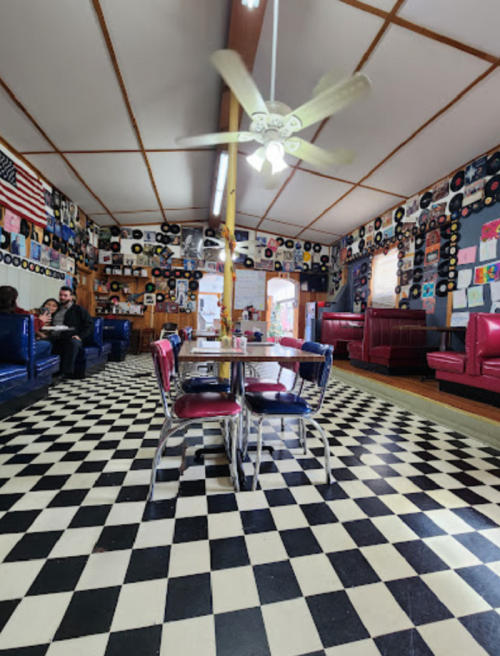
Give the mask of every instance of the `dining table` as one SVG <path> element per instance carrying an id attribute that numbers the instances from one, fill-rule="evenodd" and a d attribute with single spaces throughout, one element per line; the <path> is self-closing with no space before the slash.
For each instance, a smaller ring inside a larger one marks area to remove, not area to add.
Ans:
<path id="1" fill-rule="evenodd" d="M 231 391 L 239 400 L 242 410 L 244 406 L 245 382 L 245 364 L 252 363 L 278 363 L 282 362 L 320 364 L 324 361 L 325 356 L 277 344 L 270 346 L 254 346 L 248 343 L 245 349 L 239 348 L 215 346 L 221 342 L 215 342 L 205 347 L 198 347 L 196 341 L 185 341 L 178 355 L 178 363 L 203 363 L 210 362 L 219 363 L 228 362 L 231 366 Z M 243 411 L 240 415 L 236 468 L 239 480 L 234 481 L 235 489 L 245 489 L 246 478 L 244 473 L 242 452 L 243 434 Z M 219 447 L 198 450 L 197 454 L 208 453 L 225 452 L 225 448 L 223 444 Z"/>

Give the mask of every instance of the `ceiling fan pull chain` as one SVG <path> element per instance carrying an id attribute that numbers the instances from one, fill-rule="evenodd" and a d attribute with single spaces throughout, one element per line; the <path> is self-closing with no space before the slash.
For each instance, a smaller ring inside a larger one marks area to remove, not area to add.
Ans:
<path id="1" fill-rule="evenodd" d="M 274 0 L 273 34 L 272 54 L 271 71 L 271 79 L 270 96 L 270 100 L 272 103 L 275 99 L 275 90 L 276 68 L 277 43 L 278 33 L 279 2 L 280 0 Z"/>

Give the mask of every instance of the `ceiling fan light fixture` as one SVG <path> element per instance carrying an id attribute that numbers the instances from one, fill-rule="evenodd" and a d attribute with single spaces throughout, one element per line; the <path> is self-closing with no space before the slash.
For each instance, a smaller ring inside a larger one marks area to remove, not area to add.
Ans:
<path id="1" fill-rule="evenodd" d="M 272 140 L 265 146 L 265 156 L 267 160 L 271 163 L 272 167 L 272 175 L 280 172 L 287 168 L 288 166 L 284 160 L 284 156 L 285 152 L 283 144 L 276 140 Z"/>
<path id="2" fill-rule="evenodd" d="M 261 173 L 263 165 L 266 160 L 266 152 L 264 148 L 260 147 L 251 155 L 246 158 L 248 163 L 257 171 Z"/>
<path id="3" fill-rule="evenodd" d="M 260 0 L 242 0 L 242 4 L 250 9 L 256 8 L 259 6 Z"/>

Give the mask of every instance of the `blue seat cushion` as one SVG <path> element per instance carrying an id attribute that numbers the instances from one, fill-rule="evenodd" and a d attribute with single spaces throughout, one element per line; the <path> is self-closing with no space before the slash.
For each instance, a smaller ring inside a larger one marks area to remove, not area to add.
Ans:
<path id="1" fill-rule="evenodd" d="M 47 375 L 54 373 L 58 371 L 60 367 L 60 357 L 56 355 L 51 355 L 44 358 L 40 358 L 35 361 L 35 376 Z"/>
<path id="2" fill-rule="evenodd" d="M 111 353 L 112 348 L 112 344 L 108 342 L 104 342 L 102 348 L 102 352 L 103 354 L 107 354 Z"/>
<path id="3" fill-rule="evenodd" d="M 28 368 L 22 365 L 6 363 L 0 363 L 0 391 L 6 390 L 20 385 L 28 380 Z"/>
<path id="4" fill-rule="evenodd" d="M 298 415 L 303 416 L 311 414 L 312 410 L 306 401 L 300 397 L 290 392 L 265 392 L 261 393 L 249 393 L 245 395 L 245 399 L 252 412 L 258 414 L 291 415 Z"/>
<path id="5" fill-rule="evenodd" d="M 99 347 L 95 346 L 92 347 L 88 346 L 90 347 L 85 347 L 82 349 L 83 353 L 81 353 L 85 358 L 90 359 L 95 359 L 95 358 L 99 357 L 100 353 L 99 352 Z M 80 353 L 78 357 L 80 358 L 80 357 Z"/>
<path id="6" fill-rule="evenodd" d="M 191 378 L 184 381 L 182 385 L 182 390 L 187 394 L 193 394 L 210 392 L 225 393 L 230 393 L 230 383 L 222 382 L 217 378 L 206 378 L 198 377 L 196 378 Z"/>

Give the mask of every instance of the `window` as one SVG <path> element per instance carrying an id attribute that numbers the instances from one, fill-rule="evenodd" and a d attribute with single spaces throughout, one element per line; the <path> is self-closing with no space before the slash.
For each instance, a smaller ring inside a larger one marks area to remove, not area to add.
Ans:
<path id="1" fill-rule="evenodd" d="M 395 247 L 386 255 L 383 253 L 374 257 L 373 264 L 372 289 L 371 303 L 372 307 L 379 307 L 394 308 L 396 303 L 396 296 L 395 289 L 397 285 L 397 273 L 398 251 Z"/>

